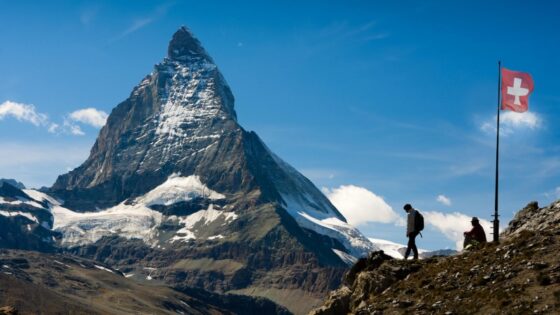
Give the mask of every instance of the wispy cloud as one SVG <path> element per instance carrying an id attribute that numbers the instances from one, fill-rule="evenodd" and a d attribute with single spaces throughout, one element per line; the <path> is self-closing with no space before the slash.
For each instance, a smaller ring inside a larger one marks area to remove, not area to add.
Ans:
<path id="1" fill-rule="evenodd" d="M 97 128 L 100 128 L 104 126 L 109 115 L 105 112 L 91 107 L 90 108 L 80 109 L 70 113 L 69 117 L 71 120 L 79 122 L 90 125 Z"/>
<path id="2" fill-rule="evenodd" d="M 539 115 L 533 112 L 518 113 L 512 111 L 508 111 L 500 114 L 500 134 L 506 136 L 512 134 L 516 131 L 524 129 L 527 130 L 533 130 L 537 129 L 542 126 L 543 120 Z M 485 121 L 481 126 L 481 130 L 487 133 L 496 133 L 496 116 L 494 116 L 493 119 Z"/>
<path id="3" fill-rule="evenodd" d="M 85 132 L 83 132 L 80 126 L 74 123 L 66 117 L 63 120 L 62 125 L 61 125 L 57 123 L 51 123 L 47 129 L 49 133 L 58 134 L 65 134 L 77 136 L 81 136 L 85 135 Z"/>
<path id="4" fill-rule="evenodd" d="M 450 198 L 444 195 L 441 194 L 436 197 L 436 201 L 442 204 L 447 206 L 451 206 L 452 203 Z"/>
<path id="5" fill-rule="evenodd" d="M 125 30 L 121 33 L 120 38 L 123 38 L 130 34 L 131 34 L 137 31 L 153 22 L 156 18 L 157 17 L 148 17 L 144 18 L 141 18 L 134 20 L 130 26 Z"/>
<path id="6" fill-rule="evenodd" d="M 62 128 L 62 132 L 73 135 L 77 136 L 81 136 L 85 135 L 80 126 L 65 118 L 63 122 Z"/>
<path id="7" fill-rule="evenodd" d="M 166 15 L 169 10 L 175 3 L 171 2 L 157 6 L 154 11 L 147 16 L 136 18 L 129 24 L 129 26 L 118 35 L 109 42 L 115 42 L 120 40 L 130 35 L 158 20 L 162 18 Z"/>
<path id="8" fill-rule="evenodd" d="M 6 117 L 12 117 L 20 121 L 30 123 L 36 126 L 43 126 L 48 124 L 48 116 L 45 114 L 37 112 L 35 106 L 31 104 L 26 104 L 14 102 L 9 100 L 0 104 L 0 120 L 2 120 Z"/>
<path id="9" fill-rule="evenodd" d="M 323 188 L 322 190 L 333 204 L 344 216 L 348 221 L 348 223 L 355 226 L 368 223 L 368 222 L 389 223 L 400 225 L 404 225 L 404 219 L 397 214 L 384 200 L 383 198 L 365 188 L 352 185 L 345 185 L 332 189 Z"/>
<path id="10" fill-rule="evenodd" d="M 344 20 L 337 20 L 318 28 L 304 29 L 299 29 L 294 33 L 295 43 L 295 50 L 307 57 L 311 57 L 333 48 L 341 46 L 345 47 L 353 45 L 360 45 L 385 39 L 391 36 L 389 33 L 378 26 L 376 21 L 368 21 L 361 23 L 354 23 Z"/>
<path id="11" fill-rule="evenodd" d="M 74 111 L 64 118 L 61 124 L 51 121 L 47 115 L 38 111 L 34 105 L 15 102 L 7 100 L 0 105 L 0 121 L 8 117 L 16 118 L 19 121 L 29 123 L 38 127 L 45 128 L 47 132 L 57 134 L 67 134 L 81 136 L 85 134 L 78 123 L 89 125 L 98 129 L 103 126 L 108 116 L 106 112 L 92 108 L 87 108 Z"/>
<path id="12" fill-rule="evenodd" d="M 373 20 L 360 24 L 354 25 L 350 24 L 346 21 L 338 22 L 332 24 L 322 29 L 319 33 L 323 37 L 328 37 L 332 40 L 357 40 L 366 42 L 371 41 L 384 39 L 389 37 L 389 33 L 380 31 L 377 28 L 377 22 Z"/>

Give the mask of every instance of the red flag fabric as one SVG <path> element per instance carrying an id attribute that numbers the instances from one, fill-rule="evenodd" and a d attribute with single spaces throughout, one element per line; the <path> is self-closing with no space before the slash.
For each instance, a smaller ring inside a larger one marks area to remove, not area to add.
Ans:
<path id="1" fill-rule="evenodd" d="M 533 90 L 533 81 L 531 75 L 528 73 L 514 71 L 503 68 L 501 70 L 502 79 L 501 86 L 502 99 L 501 104 L 501 110 L 511 110 L 517 112 L 524 112 L 528 110 L 528 99 L 530 94 Z"/>

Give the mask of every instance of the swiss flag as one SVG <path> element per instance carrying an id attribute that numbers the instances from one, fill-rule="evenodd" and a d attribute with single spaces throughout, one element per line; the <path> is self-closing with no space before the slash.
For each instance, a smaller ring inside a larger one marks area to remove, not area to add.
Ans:
<path id="1" fill-rule="evenodd" d="M 501 84 L 501 91 L 502 95 L 501 108 L 503 110 L 511 110 L 517 112 L 524 112 L 528 110 L 528 99 L 530 94 L 533 90 L 533 81 L 531 75 L 528 73 L 512 71 L 502 67 L 501 72 L 502 77 Z"/>

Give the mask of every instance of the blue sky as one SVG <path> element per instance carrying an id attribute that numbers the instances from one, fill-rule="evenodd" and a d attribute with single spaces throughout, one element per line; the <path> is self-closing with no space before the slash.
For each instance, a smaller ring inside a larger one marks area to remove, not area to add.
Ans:
<path id="1" fill-rule="evenodd" d="M 406 201 L 429 213 L 433 221 L 419 243 L 424 248 L 456 247 L 458 213 L 490 220 L 493 204 L 495 136 L 492 123 L 496 111 L 497 59 L 510 69 L 531 72 L 536 88 L 530 99 L 530 113 L 506 118 L 501 155 L 501 221 L 508 222 L 516 211 L 533 199 L 545 205 L 560 197 L 560 126 L 560 94 L 556 74 L 560 72 L 560 42 L 557 34 L 559 5 L 552 2 L 502 1 L 421 1 L 275 1 L 166 1 L 0 1 L 0 18 L 5 26 L 0 34 L 2 74 L 0 78 L 0 105 L 10 101 L 34 106 L 36 122 L 9 115 L 0 116 L 0 177 L 16 178 L 29 186 L 50 186 L 58 175 L 80 164 L 87 156 L 98 132 L 96 121 L 80 119 L 77 109 L 93 108 L 109 113 L 164 56 L 170 36 L 183 24 L 189 27 L 212 55 L 234 92 L 239 121 L 247 130 L 255 130 L 274 151 L 330 193 L 351 185 L 366 189 L 379 199 L 363 193 L 365 207 L 355 220 L 366 236 L 405 242 L 403 228 L 396 222 L 367 216 L 378 206 L 388 206 L 400 216 Z M 48 132 L 53 123 L 57 125 L 56 132 Z"/>

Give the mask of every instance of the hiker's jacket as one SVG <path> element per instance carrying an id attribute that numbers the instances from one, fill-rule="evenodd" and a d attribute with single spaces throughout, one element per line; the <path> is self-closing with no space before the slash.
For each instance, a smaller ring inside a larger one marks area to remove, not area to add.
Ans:
<path id="1" fill-rule="evenodd" d="M 416 211 L 413 207 L 408 213 L 407 218 L 407 233 L 406 231 L 407 237 L 410 233 L 415 232 L 415 227 Z"/>
<path id="2" fill-rule="evenodd" d="M 470 231 L 466 232 L 465 231 L 465 236 L 477 241 L 481 243 L 485 243 L 487 241 L 486 239 L 486 235 L 482 226 L 478 223 L 473 226 L 473 227 Z"/>

